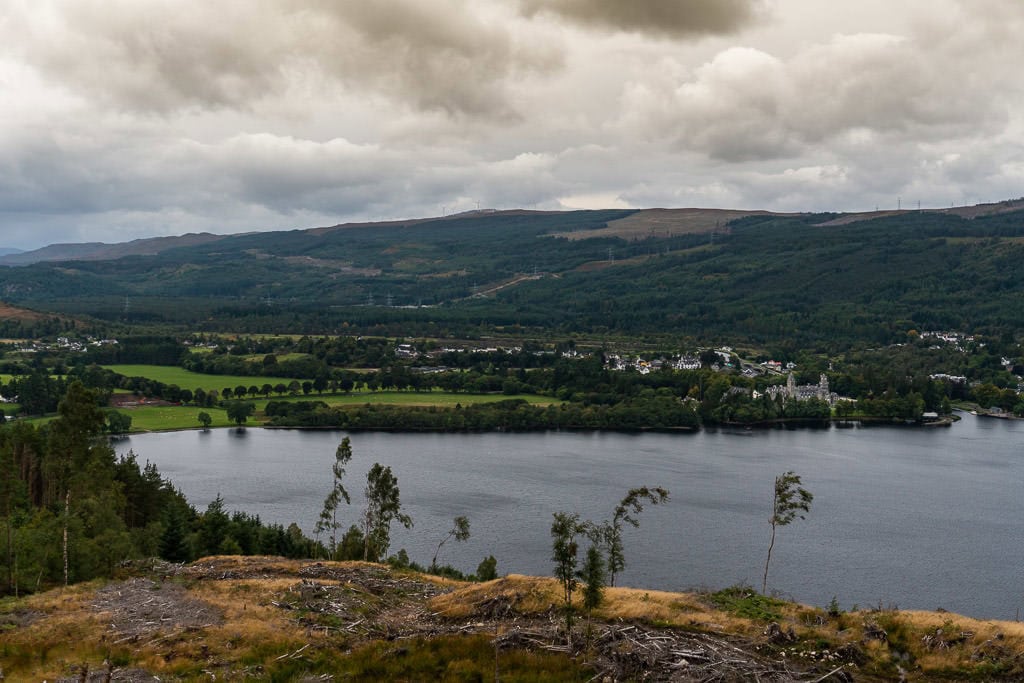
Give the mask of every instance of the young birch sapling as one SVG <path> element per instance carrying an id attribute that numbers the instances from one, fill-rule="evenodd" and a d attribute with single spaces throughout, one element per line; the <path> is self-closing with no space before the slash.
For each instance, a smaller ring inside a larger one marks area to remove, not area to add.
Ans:
<path id="1" fill-rule="evenodd" d="M 813 499 L 813 495 L 801 486 L 801 477 L 792 471 L 788 471 L 776 477 L 774 482 L 773 511 L 770 521 L 771 529 L 771 540 L 768 550 L 763 579 L 762 594 L 766 594 L 769 565 L 775 541 L 777 528 L 788 525 L 797 518 L 804 519 Z"/>
<path id="2" fill-rule="evenodd" d="M 437 558 L 443 545 L 450 539 L 453 538 L 458 542 L 463 542 L 469 539 L 470 535 L 470 524 L 467 516 L 459 516 L 454 518 L 453 523 L 453 527 L 448 533 L 440 542 L 437 547 L 430 566 L 430 571 L 433 572 L 437 570 Z"/>

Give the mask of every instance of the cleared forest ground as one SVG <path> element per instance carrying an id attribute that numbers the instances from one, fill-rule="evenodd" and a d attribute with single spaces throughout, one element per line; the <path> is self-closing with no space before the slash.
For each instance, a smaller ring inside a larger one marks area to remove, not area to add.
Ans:
<path id="1" fill-rule="evenodd" d="M 118 580 L 82 584 L 0 604 L 0 659 L 7 680 L 129 681 L 226 680 L 489 680 L 499 680 L 801 681 L 964 680 L 1019 680 L 1024 671 L 1024 624 L 976 620 L 952 614 L 875 609 L 835 613 L 761 596 L 743 586 L 712 594 L 659 592 L 628 588 L 607 588 L 604 604 L 589 620 L 580 612 L 570 639 L 565 633 L 559 586 L 553 579 L 513 575 L 485 583 L 462 583 L 374 564 L 295 561 L 266 557 L 209 557 L 185 566 L 152 561 L 125 566 Z"/>

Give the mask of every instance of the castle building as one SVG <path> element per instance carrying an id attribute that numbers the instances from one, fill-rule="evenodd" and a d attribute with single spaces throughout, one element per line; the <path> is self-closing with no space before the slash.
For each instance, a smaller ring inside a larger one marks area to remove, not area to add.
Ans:
<path id="1" fill-rule="evenodd" d="M 826 402 L 830 405 L 834 404 L 838 399 L 838 395 L 830 391 L 828 380 L 823 372 L 819 378 L 819 383 L 813 384 L 797 385 L 792 371 L 788 376 L 786 386 L 776 385 L 768 387 L 765 393 L 773 398 L 782 397 L 783 401 L 791 400 L 802 401 L 816 398 Z"/>

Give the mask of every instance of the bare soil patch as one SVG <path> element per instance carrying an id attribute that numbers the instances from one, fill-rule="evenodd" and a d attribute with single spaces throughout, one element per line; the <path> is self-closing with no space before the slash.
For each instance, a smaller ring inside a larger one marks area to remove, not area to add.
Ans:
<path id="1" fill-rule="evenodd" d="M 0 320 L 39 320 L 45 317 L 43 314 L 29 310 L 12 306 L 6 303 L 0 302 Z"/>
<path id="2" fill-rule="evenodd" d="M 109 614 L 108 628 L 115 633 L 115 642 L 158 633 L 165 633 L 187 629 L 196 629 L 218 624 L 222 621 L 220 612 L 206 603 L 191 596 L 185 588 L 175 583 L 144 578 L 134 578 L 106 586 L 97 591 L 92 605 L 95 610 Z"/>
<path id="3" fill-rule="evenodd" d="M 109 400 L 109 404 L 111 407 L 128 409 L 136 407 L 147 406 L 171 406 L 176 404 L 163 400 L 149 398 L 132 394 L 112 394 Z"/>

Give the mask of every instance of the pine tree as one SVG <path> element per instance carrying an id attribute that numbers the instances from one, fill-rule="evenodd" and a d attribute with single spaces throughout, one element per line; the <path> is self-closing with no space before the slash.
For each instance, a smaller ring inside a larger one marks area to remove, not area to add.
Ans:
<path id="1" fill-rule="evenodd" d="M 171 562 L 181 563 L 189 561 L 191 557 L 188 539 L 189 531 L 186 518 L 179 505 L 170 505 L 166 510 L 163 521 L 164 525 L 160 540 L 159 552 L 160 557 Z"/>

